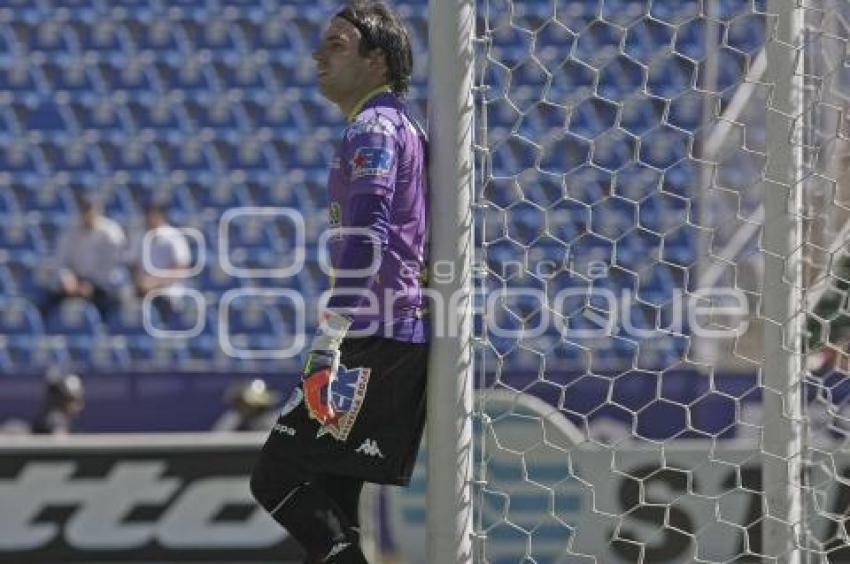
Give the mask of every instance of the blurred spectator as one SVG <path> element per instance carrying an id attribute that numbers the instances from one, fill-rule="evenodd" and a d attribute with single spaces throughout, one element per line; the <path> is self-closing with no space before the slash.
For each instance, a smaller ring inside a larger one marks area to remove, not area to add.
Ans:
<path id="1" fill-rule="evenodd" d="M 84 388 L 81 378 L 76 374 L 61 372 L 48 373 L 47 380 L 47 386 L 43 408 L 32 423 L 31 432 L 35 434 L 68 434 L 72 432 L 75 421 L 84 407 Z"/>
<path id="2" fill-rule="evenodd" d="M 226 400 L 230 407 L 216 422 L 213 427 L 213 431 L 269 431 L 277 419 L 277 413 L 275 408 L 280 396 L 277 392 L 269 389 L 264 380 L 258 378 L 248 382 L 242 382 L 231 387 L 226 394 Z"/>
<path id="3" fill-rule="evenodd" d="M 93 303 L 104 319 L 120 301 L 120 289 L 126 280 L 122 266 L 122 257 L 126 244 L 124 232 L 116 222 L 103 216 L 99 204 L 92 199 L 84 198 L 79 202 L 80 221 L 60 236 L 57 252 L 58 286 L 48 291 L 41 305 L 41 314 L 45 317 L 67 298 L 83 298 Z"/>
<path id="4" fill-rule="evenodd" d="M 850 314 L 848 310 L 848 298 L 850 288 L 850 253 L 843 247 L 834 253 L 828 272 L 828 283 L 808 313 L 807 317 L 806 366 L 813 374 L 820 375 L 836 370 L 846 373 L 850 372 Z"/>
<path id="5" fill-rule="evenodd" d="M 138 297 L 142 298 L 154 289 L 167 289 L 177 290 L 181 289 L 181 274 L 189 268 L 191 260 L 189 245 L 186 238 L 180 230 L 170 225 L 166 217 L 165 211 L 159 204 L 150 204 L 145 211 L 145 230 L 133 242 L 130 253 L 130 261 L 136 293 Z M 173 314 L 179 292 L 169 297 L 161 296 L 152 301 L 164 322 L 168 321 Z"/>

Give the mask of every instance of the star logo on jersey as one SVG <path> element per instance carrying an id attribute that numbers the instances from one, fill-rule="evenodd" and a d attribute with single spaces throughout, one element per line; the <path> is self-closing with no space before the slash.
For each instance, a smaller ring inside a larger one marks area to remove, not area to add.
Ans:
<path id="1" fill-rule="evenodd" d="M 327 434 L 340 441 L 346 441 L 355 423 L 365 398 L 370 374 L 370 368 L 360 367 L 349 369 L 341 364 L 330 390 L 332 404 L 337 415 L 327 423 L 318 427 L 317 438 Z"/>
<path id="2" fill-rule="evenodd" d="M 354 179 L 364 176 L 384 176 L 390 173 L 393 156 L 393 151 L 387 148 L 381 147 L 360 147 L 355 152 L 350 161 L 351 167 L 351 178 Z"/>

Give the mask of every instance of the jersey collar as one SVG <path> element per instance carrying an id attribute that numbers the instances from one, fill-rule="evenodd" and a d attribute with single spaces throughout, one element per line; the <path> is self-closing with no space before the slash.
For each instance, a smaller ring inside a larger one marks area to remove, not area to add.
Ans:
<path id="1" fill-rule="evenodd" d="M 367 101 L 368 101 L 375 96 L 382 93 L 388 93 L 392 91 L 389 85 L 382 85 L 368 93 L 356 103 L 352 110 L 347 117 L 348 122 L 353 121 L 356 116 L 360 113 Z"/>

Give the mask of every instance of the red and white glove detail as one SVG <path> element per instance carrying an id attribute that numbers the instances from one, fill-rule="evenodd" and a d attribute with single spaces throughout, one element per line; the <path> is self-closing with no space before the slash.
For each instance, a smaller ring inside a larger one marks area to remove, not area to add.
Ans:
<path id="1" fill-rule="evenodd" d="M 337 415 L 334 410 L 331 395 L 331 389 L 337 374 L 340 356 L 339 348 L 346 333 L 351 324 L 351 320 L 347 317 L 333 312 L 328 311 L 322 317 L 319 327 L 310 347 L 302 376 L 302 387 L 309 416 L 323 425 L 333 421 Z"/>

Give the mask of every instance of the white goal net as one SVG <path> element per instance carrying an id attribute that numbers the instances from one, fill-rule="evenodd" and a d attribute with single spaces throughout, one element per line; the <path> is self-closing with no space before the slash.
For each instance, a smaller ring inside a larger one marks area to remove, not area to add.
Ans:
<path id="1" fill-rule="evenodd" d="M 477 0 L 475 40 L 475 350 L 474 561 L 495 563 L 740 562 L 850 562 L 847 516 L 850 506 L 850 380 L 847 355 L 850 223 L 848 122 L 850 9 L 844 1 L 775 0 Z"/>

